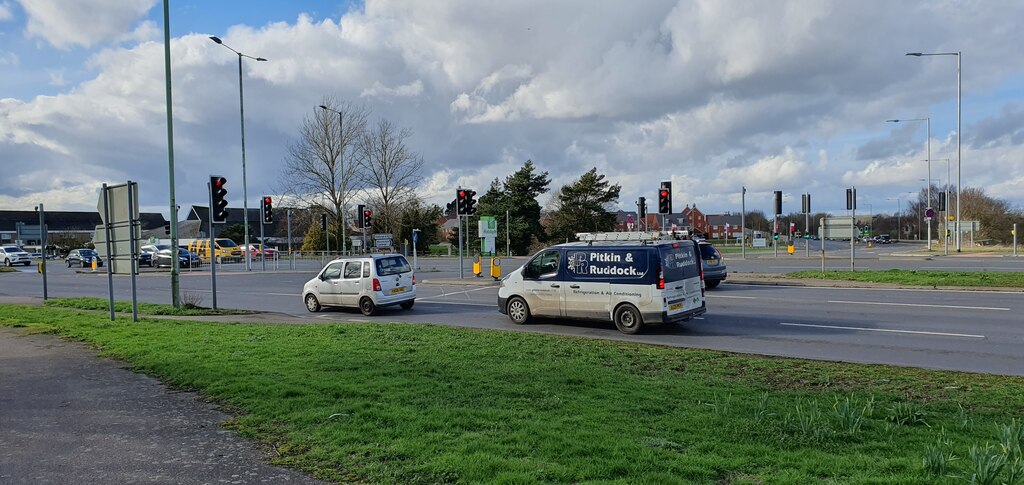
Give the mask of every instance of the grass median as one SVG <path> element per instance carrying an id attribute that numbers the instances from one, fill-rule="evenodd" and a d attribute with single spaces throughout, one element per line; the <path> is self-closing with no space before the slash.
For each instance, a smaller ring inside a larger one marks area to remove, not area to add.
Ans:
<path id="1" fill-rule="evenodd" d="M 176 308 L 172 305 L 143 302 L 137 302 L 137 310 L 140 315 L 187 316 L 230 315 L 243 315 L 256 313 L 248 310 L 220 309 L 210 309 L 187 303 L 182 304 L 182 308 Z M 45 302 L 46 306 L 53 307 L 100 311 L 109 311 L 109 300 L 101 298 L 87 297 L 75 297 L 73 298 L 64 298 L 50 299 Z M 130 313 L 132 309 L 130 301 L 114 301 L 114 312 Z"/>
<path id="2" fill-rule="evenodd" d="M 932 483 L 993 476 L 1006 481 L 1024 472 L 1019 449 L 1024 442 L 1022 378 L 773 358 L 546 335 L 408 324 L 252 325 L 145 319 L 137 323 L 73 309 L 0 305 L 0 323 L 81 340 L 179 388 L 197 390 L 237 415 L 224 426 L 266 444 L 275 463 L 293 466 L 329 480 L 380 483 L 556 483 L 574 482 L 635 483 Z"/>
<path id="3" fill-rule="evenodd" d="M 798 278 L 821 279 L 870 282 L 935 287 L 943 286 L 966 287 L 989 287 L 1024 288 L 1024 272 L 961 272 L 918 270 L 908 270 L 893 269 L 889 270 L 845 271 L 829 270 L 824 272 L 818 271 L 804 271 L 789 273 L 787 277 Z"/>

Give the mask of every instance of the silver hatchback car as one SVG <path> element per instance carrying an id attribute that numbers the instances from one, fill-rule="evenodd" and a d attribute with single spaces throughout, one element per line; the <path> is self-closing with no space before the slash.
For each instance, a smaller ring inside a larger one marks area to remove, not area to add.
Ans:
<path id="1" fill-rule="evenodd" d="M 308 311 L 316 312 L 327 306 L 356 307 L 365 315 L 374 315 L 378 307 L 394 305 L 398 305 L 403 309 L 411 309 L 414 305 L 416 294 L 414 273 L 406 258 L 401 255 L 387 254 L 346 257 L 336 259 L 330 262 L 312 279 L 305 283 L 302 293 L 303 301 Z"/>

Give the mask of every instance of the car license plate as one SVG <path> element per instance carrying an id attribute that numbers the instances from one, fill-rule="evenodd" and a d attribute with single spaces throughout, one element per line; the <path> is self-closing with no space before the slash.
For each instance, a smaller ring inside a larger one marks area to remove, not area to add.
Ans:
<path id="1" fill-rule="evenodd" d="M 718 260 L 716 259 L 709 259 L 708 262 L 709 265 L 716 265 L 718 262 Z"/>
<path id="2" fill-rule="evenodd" d="M 683 307 L 683 303 L 676 303 L 669 305 L 669 311 L 681 310 Z"/>
<path id="3" fill-rule="evenodd" d="M 398 287 L 391 290 L 390 289 L 390 294 L 397 294 L 402 293 L 406 291 L 406 288 L 404 287 Z"/>

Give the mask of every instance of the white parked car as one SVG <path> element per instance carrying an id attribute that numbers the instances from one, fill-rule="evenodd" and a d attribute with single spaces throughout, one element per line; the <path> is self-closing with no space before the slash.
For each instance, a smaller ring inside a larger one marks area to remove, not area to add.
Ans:
<path id="1" fill-rule="evenodd" d="M 21 264 L 28 267 L 31 263 L 31 258 L 29 254 L 21 248 L 17 246 L 0 246 L 0 262 L 9 267 L 17 264 Z"/>
<path id="2" fill-rule="evenodd" d="M 330 262 L 312 279 L 305 283 L 302 293 L 303 302 L 310 312 L 320 311 L 323 307 L 334 306 L 358 307 L 364 315 L 373 315 L 380 306 L 398 305 L 403 309 L 412 309 L 416 296 L 414 272 L 404 256 L 393 254 L 344 257 L 336 259 Z"/>

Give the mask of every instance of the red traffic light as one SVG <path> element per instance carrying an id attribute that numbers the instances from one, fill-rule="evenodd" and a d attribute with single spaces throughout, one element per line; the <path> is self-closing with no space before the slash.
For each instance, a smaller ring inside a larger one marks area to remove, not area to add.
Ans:
<path id="1" fill-rule="evenodd" d="M 264 203 L 267 204 L 271 204 L 272 202 L 271 198 L 269 197 L 265 197 L 264 199 Z"/>
<path id="2" fill-rule="evenodd" d="M 219 177 L 214 179 L 214 186 L 220 188 L 218 187 L 222 187 L 226 182 L 226 179 L 223 177 Z"/>
<path id="3" fill-rule="evenodd" d="M 459 191 L 458 196 L 461 198 L 465 198 L 466 196 L 466 192 L 464 191 Z"/>
<path id="4" fill-rule="evenodd" d="M 373 213 L 369 210 L 365 210 L 364 212 L 364 216 L 371 216 L 372 214 Z"/>
<path id="5" fill-rule="evenodd" d="M 662 190 L 660 195 L 662 196 L 660 197 L 667 197 L 668 195 L 668 191 Z"/>

